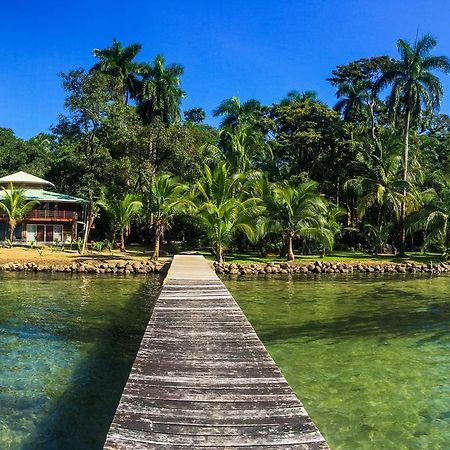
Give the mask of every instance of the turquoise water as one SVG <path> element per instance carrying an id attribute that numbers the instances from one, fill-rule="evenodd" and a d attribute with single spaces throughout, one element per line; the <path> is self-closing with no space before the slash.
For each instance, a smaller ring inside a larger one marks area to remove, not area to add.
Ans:
<path id="1" fill-rule="evenodd" d="M 155 277 L 133 277 L 121 278 L 85 276 L 69 277 L 62 275 L 0 274 L 0 449 L 36 449 L 93 450 L 101 448 L 132 364 L 159 288 L 159 279 Z"/>
<path id="2" fill-rule="evenodd" d="M 343 276 L 244 279 L 229 279 L 224 281 L 255 328 L 263 342 L 333 449 L 397 449 L 450 449 L 450 277 L 404 276 Z"/>

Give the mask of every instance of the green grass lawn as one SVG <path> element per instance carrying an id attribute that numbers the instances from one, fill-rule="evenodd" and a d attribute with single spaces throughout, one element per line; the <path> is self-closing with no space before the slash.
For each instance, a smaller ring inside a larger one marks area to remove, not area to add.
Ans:
<path id="1" fill-rule="evenodd" d="M 296 258 L 295 263 L 306 263 L 318 260 L 323 261 L 354 263 L 369 263 L 373 264 L 380 263 L 399 263 L 414 262 L 424 264 L 435 262 L 443 261 L 444 258 L 438 253 L 430 253 L 410 252 L 404 259 L 398 256 L 386 255 L 381 255 L 375 256 L 361 252 L 352 252 L 336 251 L 321 258 L 317 255 L 301 255 Z M 229 263 L 244 264 L 253 264 L 275 262 L 283 262 L 286 260 L 276 255 L 270 255 L 264 258 L 255 253 L 230 253 L 225 255 L 225 261 Z M 214 260 L 214 258 L 209 252 L 197 252 L 210 260 Z"/>

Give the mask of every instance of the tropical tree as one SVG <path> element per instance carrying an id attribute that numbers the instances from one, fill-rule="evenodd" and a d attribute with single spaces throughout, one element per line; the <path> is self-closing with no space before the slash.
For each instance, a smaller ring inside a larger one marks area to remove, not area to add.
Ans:
<path id="1" fill-rule="evenodd" d="M 390 223 L 376 225 L 368 223 L 364 226 L 366 236 L 368 241 L 371 248 L 371 252 L 375 255 L 377 255 L 383 251 L 383 247 L 387 244 L 393 227 L 393 223 L 389 222 Z"/>
<path id="2" fill-rule="evenodd" d="M 367 101 L 366 85 L 363 81 L 359 81 L 353 84 L 347 82 L 339 84 L 336 94 L 338 101 L 335 106 L 334 109 L 342 114 L 344 120 L 350 121 L 357 119 L 365 114 L 365 108 Z"/>
<path id="3" fill-rule="evenodd" d="M 178 64 L 165 65 L 165 58 L 161 55 L 157 55 L 151 64 L 146 64 L 143 71 L 142 87 L 139 96 L 139 110 L 143 118 L 146 122 L 151 123 L 157 117 L 161 118 L 164 123 L 168 124 L 179 121 L 180 115 L 180 105 L 181 101 L 185 96 L 185 92 L 180 88 L 181 81 L 180 79 L 184 71 L 183 67 Z"/>
<path id="4" fill-rule="evenodd" d="M 262 213 L 263 209 L 260 198 L 251 196 L 246 187 L 246 174 L 240 173 L 231 173 L 228 165 L 224 162 L 219 162 L 212 168 L 204 164 L 200 180 L 196 184 L 194 189 L 195 201 L 194 214 L 200 219 L 218 262 L 224 262 L 224 251 L 231 242 L 237 231 L 242 232 L 250 238 L 254 235 L 254 228 L 253 224 L 256 217 Z"/>
<path id="5" fill-rule="evenodd" d="M 38 201 L 27 201 L 22 190 L 13 188 L 15 187 L 11 183 L 8 188 L 2 187 L 2 197 L 0 201 L 0 210 L 6 215 L 9 228 L 9 239 L 11 243 L 14 239 L 14 232 L 18 224 L 22 222 L 25 216 L 33 207 L 39 203 Z"/>
<path id="6" fill-rule="evenodd" d="M 139 82 L 138 75 L 142 73 L 143 69 L 143 65 L 134 61 L 135 58 L 141 49 L 141 44 L 135 43 L 123 48 L 122 44 L 114 38 L 111 46 L 101 50 L 97 49 L 93 49 L 93 55 L 100 61 L 92 67 L 91 71 L 100 71 L 109 74 L 119 82 L 122 88 L 122 99 L 124 104 L 128 104 L 129 98 L 136 98 L 139 87 Z"/>
<path id="7" fill-rule="evenodd" d="M 362 152 L 358 154 L 354 166 L 354 170 L 358 175 L 345 183 L 346 188 L 352 187 L 359 196 L 359 202 L 357 210 L 358 216 L 362 219 L 372 207 L 377 209 L 376 222 L 377 226 L 382 225 L 386 215 L 391 214 L 399 221 L 403 204 L 407 205 L 411 211 L 415 204 L 415 197 L 411 191 L 412 185 L 410 187 L 409 191 L 405 193 L 404 185 L 411 181 L 404 181 L 401 176 L 402 162 L 399 145 L 399 141 L 389 138 L 383 139 L 383 144 L 379 143 L 378 148 L 378 153 L 372 153 Z"/>
<path id="8" fill-rule="evenodd" d="M 450 176 L 441 176 L 438 185 L 437 189 L 429 189 L 422 194 L 423 200 L 423 204 L 422 208 L 410 217 L 408 227 L 411 232 L 421 230 L 425 231 L 424 247 L 429 247 L 434 246 L 440 248 L 445 257 L 449 257 L 450 247 Z"/>
<path id="9" fill-rule="evenodd" d="M 320 256 L 324 257 L 327 250 L 332 251 L 337 237 L 340 237 L 344 231 L 355 231 L 355 229 L 351 227 L 344 227 L 341 220 L 346 214 L 345 209 L 331 202 L 326 202 L 326 210 L 324 214 L 319 214 L 316 219 L 317 227 L 322 231 L 318 233 L 320 245 Z"/>
<path id="10" fill-rule="evenodd" d="M 125 252 L 125 238 L 132 223 L 140 217 L 143 207 L 143 203 L 140 196 L 135 194 L 126 194 L 123 198 L 119 198 L 110 191 L 104 189 L 102 193 L 102 198 L 98 200 L 98 204 L 105 212 L 109 222 L 114 239 L 118 233 L 119 235 L 119 247 L 121 252 Z"/>
<path id="11" fill-rule="evenodd" d="M 384 56 L 376 56 L 378 57 L 365 58 L 353 61 L 346 65 L 340 65 L 332 71 L 332 77 L 328 79 L 337 89 L 336 94 L 338 101 L 335 106 L 335 110 L 339 111 L 345 120 L 355 122 L 360 124 L 364 124 L 366 117 L 370 117 L 370 134 L 373 142 L 376 141 L 376 131 L 378 115 L 385 110 L 383 103 L 378 98 L 378 82 L 392 62 L 391 58 Z"/>
<path id="12" fill-rule="evenodd" d="M 171 220 L 178 214 L 185 212 L 191 202 L 186 194 L 188 190 L 188 186 L 182 183 L 179 178 L 174 177 L 167 173 L 160 173 L 153 178 L 148 195 L 147 208 L 149 213 L 151 225 L 154 231 L 154 244 L 153 259 L 157 260 L 159 257 L 160 247 L 160 243 L 165 231 L 169 228 Z"/>
<path id="13" fill-rule="evenodd" d="M 237 97 L 234 96 L 223 101 L 213 112 L 214 117 L 222 117 L 221 125 L 220 123 L 221 128 L 228 127 L 235 127 L 244 124 L 254 124 L 255 119 L 261 114 L 263 107 L 259 101 L 251 99 L 241 103 Z"/>
<path id="14" fill-rule="evenodd" d="M 273 185 L 273 203 L 267 210 L 280 225 L 284 232 L 286 240 L 287 254 L 287 260 L 292 262 L 295 258 L 293 247 L 293 240 L 298 237 L 315 241 L 328 248 L 333 247 L 333 236 L 329 229 L 321 223 L 321 218 L 325 215 L 327 207 L 324 200 L 317 191 L 318 183 L 310 181 L 298 184 L 284 182 Z"/>
<path id="15" fill-rule="evenodd" d="M 235 171 L 245 172 L 258 166 L 258 162 L 269 160 L 272 156 L 270 147 L 265 143 L 261 132 L 246 124 L 240 124 L 234 127 L 226 126 L 221 129 L 220 136 L 223 137 L 223 151 L 225 158 Z"/>
<path id="16" fill-rule="evenodd" d="M 433 72 L 437 70 L 446 73 L 450 72 L 450 60 L 444 56 L 434 56 L 429 53 L 437 45 L 437 41 L 427 33 L 412 45 L 403 39 L 397 40 L 397 47 L 400 54 L 400 59 L 392 62 L 379 81 L 378 86 L 379 91 L 389 85 L 391 89 L 388 99 L 388 107 L 394 122 L 400 122 L 403 134 L 403 164 L 404 198 L 406 199 L 408 175 L 409 171 L 408 165 L 409 159 L 409 136 L 411 128 L 418 129 L 423 113 L 429 114 L 439 109 L 443 89 L 439 79 Z M 400 221 L 400 254 L 404 255 L 405 251 L 406 229 L 405 231 L 406 204 L 402 202 Z"/>
<path id="17" fill-rule="evenodd" d="M 187 122 L 195 124 L 201 124 L 205 119 L 205 112 L 203 108 L 197 107 L 196 107 L 183 112 L 184 120 Z"/>

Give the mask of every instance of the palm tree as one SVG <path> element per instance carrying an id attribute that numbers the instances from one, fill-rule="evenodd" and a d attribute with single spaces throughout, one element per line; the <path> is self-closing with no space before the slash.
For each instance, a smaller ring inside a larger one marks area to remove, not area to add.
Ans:
<path id="1" fill-rule="evenodd" d="M 307 101 L 318 101 L 317 94 L 315 91 L 309 90 L 301 92 L 296 90 L 290 90 L 287 94 L 280 102 L 280 106 L 288 106 L 289 104 Z"/>
<path id="2" fill-rule="evenodd" d="M 103 189 L 102 198 L 98 201 L 98 205 L 105 211 L 109 221 L 113 235 L 119 234 L 120 240 L 119 248 L 121 252 L 125 252 L 125 237 L 132 223 L 141 215 L 143 204 L 140 196 L 135 194 L 127 194 L 121 199 L 118 198 L 110 192 Z"/>
<path id="3" fill-rule="evenodd" d="M 355 231 L 355 229 L 351 227 L 344 227 L 340 219 L 346 215 L 346 210 L 331 202 L 326 202 L 326 210 L 325 214 L 319 214 L 317 220 L 318 228 L 322 231 L 318 233 L 320 244 L 321 245 L 320 256 L 324 257 L 327 250 L 332 251 L 333 249 L 336 238 L 340 236 L 345 231 Z"/>
<path id="4" fill-rule="evenodd" d="M 369 223 L 365 225 L 366 235 L 368 240 L 371 247 L 371 250 L 374 255 L 377 255 L 382 252 L 383 248 L 387 243 L 392 229 L 393 224 L 391 223 L 374 225 Z"/>
<path id="5" fill-rule="evenodd" d="M 322 197 L 317 193 L 317 183 L 312 181 L 299 184 L 290 183 L 286 182 L 273 185 L 273 203 L 268 208 L 269 212 L 280 225 L 286 235 L 287 257 L 287 261 L 293 261 L 295 257 L 293 249 L 293 238 L 300 237 L 318 242 L 331 249 L 333 239 L 332 234 L 320 221 L 326 212 L 326 204 Z"/>
<path id="6" fill-rule="evenodd" d="M 151 217 L 151 221 L 155 236 L 153 259 L 157 260 L 159 257 L 160 241 L 164 233 L 168 228 L 173 217 L 178 214 L 184 212 L 191 203 L 186 194 L 189 187 L 181 183 L 179 179 L 166 173 L 160 173 L 154 177 L 150 187 L 147 206 Z"/>
<path id="7" fill-rule="evenodd" d="M 234 96 L 223 101 L 213 112 L 214 117 L 223 117 L 220 125 L 221 128 L 228 127 L 235 127 L 242 124 L 252 124 L 254 119 L 260 115 L 262 111 L 262 106 L 259 101 L 252 99 L 248 100 L 243 103 L 241 103 L 237 97 Z"/>
<path id="8" fill-rule="evenodd" d="M 342 114 L 343 118 L 348 121 L 354 120 L 364 114 L 368 99 L 366 84 L 362 79 L 361 81 L 354 83 L 347 82 L 339 84 L 336 93 L 338 100 L 334 108 L 337 111 Z"/>
<path id="9" fill-rule="evenodd" d="M 259 252 L 261 257 L 267 257 L 267 245 L 271 236 L 277 234 L 281 234 L 282 230 L 279 223 L 271 218 L 270 216 L 259 216 L 256 220 L 254 227 L 254 234 L 250 236 L 250 242 L 253 244 L 257 244 L 259 248 Z"/>
<path id="10" fill-rule="evenodd" d="M 357 211 L 359 217 L 363 218 L 372 207 L 377 208 L 377 226 L 382 225 L 386 214 L 391 213 L 399 221 L 402 209 L 402 205 L 406 205 L 409 210 L 413 210 L 416 204 L 415 197 L 411 191 L 412 187 L 412 180 L 404 181 L 401 176 L 402 160 L 399 141 L 388 136 L 386 139 L 384 135 L 378 145 L 378 153 L 368 153 L 366 152 L 358 154 L 354 164 L 354 168 L 358 176 L 345 182 L 345 187 L 353 187 L 360 198 Z M 409 191 L 405 193 L 405 183 L 409 183 L 410 187 Z"/>
<path id="11" fill-rule="evenodd" d="M 430 55 L 431 50 L 437 45 L 437 41 L 427 33 L 412 45 L 403 39 L 397 40 L 397 47 L 400 54 L 400 59 L 393 62 L 383 75 L 378 83 L 378 90 L 391 85 L 391 91 L 388 97 L 388 107 L 392 117 L 396 121 L 401 120 L 403 135 L 403 169 L 404 195 L 406 199 L 408 175 L 409 149 L 409 134 L 411 127 L 417 127 L 423 112 L 429 113 L 438 110 L 443 91 L 439 78 L 432 72 L 438 70 L 446 73 L 450 72 L 450 60 L 444 56 L 434 56 Z M 403 202 L 401 210 L 400 225 L 400 254 L 404 256 L 406 235 L 405 226 L 406 206 Z"/>
<path id="12" fill-rule="evenodd" d="M 450 177 L 441 176 L 439 182 L 439 186 L 437 190 L 433 189 L 428 190 L 422 194 L 424 204 L 422 208 L 410 217 L 408 228 L 411 231 L 424 230 L 426 234 L 424 243 L 426 247 L 435 245 L 441 248 L 444 256 L 448 257 L 450 249 Z"/>
<path id="13" fill-rule="evenodd" d="M 165 65 L 165 58 L 161 55 L 157 55 L 152 63 L 144 66 L 143 75 L 142 88 L 139 97 L 139 109 L 145 121 L 151 123 L 157 117 L 161 118 L 164 123 L 168 124 L 179 121 L 180 116 L 180 104 L 182 99 L 185 98 L 185 93 L 180 87 L 180 78 L 184 71 L 183 67 L 178 64 Z"/>
<path id="14" fill-rule="evenodd" d="M 248 124 L 240 124 L 235 127 L 227 126 L 221 129 L 220 134 L 222 141 L 224 154 L 225 158 L 235 171 L 246 172 L 256 165 L 257 162 L 266 160 L 272 157 L 272 153 L 270 147 L 265 143 L 261 132 L 255 129 Z"/>
<path id="15" fill-rule="evenodd" d="M 122 87 L 123 104 L 127 104 L 130 97 L 134 98 L 137 94 L 139 87 L 139 82 L 137 75 L 141 74 L 143 69 L 143 65 L 133 61 L 141 49 L 141 45 L 137 43 L 132 44 L 126 47 L 122 47 L 122 44 L 114 38 L 111 46 L 101 50 L 97 49 L 93 49 L 93 55 L 100 60 L 91 70 L 96 71 L 100 71 L 108 74 L 117 79 Z"/>
<path id="16" fill-rule="evenodd" d="M 229 245 L 236 232 L 242 232 L 251 238 L 254 233 L 253 221 L 263 210 L 260 199 L 252 196 L 245 191 L 246 175 L 241 173 L 231 173 L 226 163 L 220 162 L 212 169 L 205 164 L 200 180 L 196 184 L 194 190 L 196 200 L 194 210 L 195 216 L 199 218 L 205 228 L 207 236 L 212 246 L 215 255 L 218 262 L 223 262 L 225 248 Z"/>
<path id="17" fill-rule="evenodd" d="M 2 187 L 2 198 L 0 202 L 0 209 L 7 217 L 9 228 L 9 239 L 11 243 L 14 239 L 14 232 L 18 224 L 22 222 L 27 213 L 36 205 L 40 202 L 36 201 L 27 201 L 25 198 L 22 190 L 15 189 L 11 183 L 9 188 Z"/>

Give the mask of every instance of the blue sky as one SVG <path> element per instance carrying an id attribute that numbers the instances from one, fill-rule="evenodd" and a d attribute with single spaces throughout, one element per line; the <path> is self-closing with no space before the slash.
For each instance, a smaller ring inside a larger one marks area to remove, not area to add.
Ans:
<path id="1" fill-rule="evenodd" d="M 82 66 L 89 67 L 93 64 L 92 49 L 107 47 L 114 36 L 125 45 L 136 41 L 144 45 L 139 60 L 150 60 L 158 52 L 163 53 L 168 61 L 184 65 L 183 87 L 188 95 L 182 109 L 200 106 L 206 110 L 208 122 L 213 123 L 210 112 L 224 98 L 236 95 L 242 100 L 256 98 L 267 104 L 277 101 L 290 90 L 315 90 L 321 99 L 332 105 L 335 101 L 333 89 L 325 80 L 335 66 L 362 57 L 384 54 L 396 55 L 395 41 L 400 37 L 414 40 L 418 25 L 421 33 L 430 32 L 438 38 L 439 45 L 435 53 L 450 55 L 450 9 L 446 1 L 325 0 L 269 1 L 265 0 L 189 1 L 156 2 L 152 1 L 80 0 L 73 2 L 27 0 L 18 2 L 4 2 L 1 12 L 0 43 L 0 126 L 14 129 L 19 137 L 28 138 L 49 128 L 63 111 L 64 94 L 57 73 Z M 442 111 L 450 114 L 450 75 L 442 77 L 445 90 L 449 94 L 443 98 Z"/>

